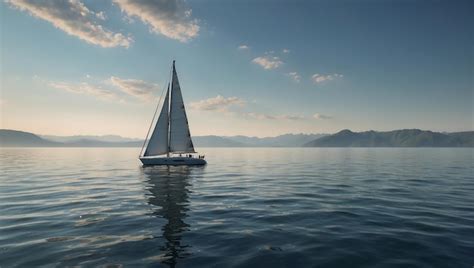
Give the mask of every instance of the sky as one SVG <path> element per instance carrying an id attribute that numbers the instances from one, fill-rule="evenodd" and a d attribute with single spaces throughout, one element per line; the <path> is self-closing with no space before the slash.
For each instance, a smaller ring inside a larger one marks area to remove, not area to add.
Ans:
<path id="1" fill-rule="evenodd" d="M 171 63 L 175 59 L 192 135 L 224 135 L 273 136 L 289 133 L 334 133 L 343 129 L 357 131 L 414 128 L 448 132 L 474 130 L 474 5 L 472 1 L 360 0 L 313 1 L 251 0 L 187 0 L 150 1 L 112 0 L 97 1 L 87 0 L 53 1 L 16 0 L 0 2 L 0 80 L 0 128 L 20 130 L 46 135 L 104 135 L 111 134 L 137 138 L 145 137 L 161 93 L 169 79 Z"/>

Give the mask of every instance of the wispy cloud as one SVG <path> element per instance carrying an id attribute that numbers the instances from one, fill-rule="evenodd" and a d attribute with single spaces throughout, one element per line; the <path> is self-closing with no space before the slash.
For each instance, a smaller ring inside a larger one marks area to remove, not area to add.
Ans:
<path id="1" fill-rule="evenodd" d="M 121 33 L 117 33 L 106 29 L 95 20 L 101 20 L 106 18 L 102 12 L 96 13 L 88 9 L 80 0 L 58 1 L 17 0 L 7 0 L 10 6 L 29 13 L 36 17 L 52 23 L 56 28 L 60 29 L 70 35 L 75 36 L 91 44 L 107 48 L 120 46 L 128 48 L 133 41 L 131 37 L 127 37 Z"/>
<path id="2" fill-rule="evenodd" d="M 161 1 L 143 0 L 139 1 L 131 0 L 113 0 L 128 17 L 135 17 L 139 19 L 144 23 L 149 25 L 151 31 L 165 36 L 169 38 L 185 42 L 197 36 L 199 32 L 200 28 L 197 20 L 191 18 L 191 9 L 186 8 L 183 0 L 171 0 Z"/>
<path id="3" fill-rule="evenodd" d="M 312 116 L 312 117 L 301 115 L 289 115 L 287 114 L 273 115 L 261 113 L 246 113 L 245 116 L 255 119 L 262 120 L 291 120 L 289 121 L 304 120 L 316 119 L 318 120 L 329 119 L 333 118 L 330 116 L 317 113 Z"/>
<path id="4" fill-rule="evenodd" d="M 276 119 L 291 120 L 302 120 L 306 118 L 304 116 L 296 115 L 278 115 L 277 114 Z"/>
<path id="5" fill-rule="evenodd" d="M 228 111 L 229 107 L 234 106 L 241 106 L 245 104 L 245 100 L 242 99 L 237 97 L 230 97 L 226 98 L 220 95 L 216 96 L 216 97 L 198 101 L 196 102 L 191 102 L 190 105 L 191 108 L 196 110 L 213 111 Z"/>
<path id="6" fill-rule="evenodd" d="M 260 120 L 271 119 L 275 119 L 275 117 L 270 115 L 258 113 L 247 113 L 246 116 L 256 119 Z"/>
<path id="7" fill-rule="evenodd" d="M 280 58 L 275 56 L 271 56 L 267 55 L 268 56 L 264 56 L 258 57 L 252 60 L 252 62 L 259 65 L 265 69 L 265 70 L 269 70 L 279 68 L 283 63 L 280 59 Z"/>
<path id="8" fill-rule="evenodd" d="M 285 48 L 285 49 L 282 50 L 282 52 L 286 54 L 290 53 L 290 50 Z"/>
<path id="9" fill-rule="evenodd" d="M 96 17 L 101 20 L 106 20 L 107 18 L 107 17 L 103 11 L 102 11 L 95 13 Z"/>
<path id="10" fill-rule="evenodd" d="M 93 79 L 91 75 L 86 75 L 86 82 L 75 83 L 71 82 L 58 82 L 54 81 L 50 82 L 44 81 L 53 88 L 58 89 L 77 94 L 82 94 L 97 97 L 98 99 L 110 101 L 117 101 L 124 102 L 123 98 L 126 96 L 130 96 L 147 102 L 154 100 L 154 93 L 159 91 L 159 85 L 140 80 L 134 79 L 125 79 L 113 76 L 105 80 L 101 80 Z"/>
<path id="11" fill-rule="evenodd" d="M 304 116 L 296 115 L 273 115 L 258 113 L 247 113 L 246 116 L 256 119 L 261 120 L 302 120 L 306 118 Z"/>
<path id="12" fill-rule="evenodd" d="M 321 120 L 328 119 L 332 119 L 332 116 L 322 114 L 318 113 L 315 113 L 313 116 L 314 119 Z"/>
<path id="13" fill-rule="evenodd" d="M 301 80 L 301 76 L 296 72 L 292 72 L 285 74 L 291 78 L 291 79 L 297 83 L 299 83 Z"/>
<path id="14" fill-rule="evenodd" d="M 244 44 L 243 44 L 239 46 L 238 45 L 238 50 L 245 50 L 249 49 L 249 46 Z"/>
<path id="15" fill-rule="evenodd" d="M 153 92 L 158 92 L 159 88 L 157 84 L 150 83 L 142 80 L 132 79 L 123 79 L 118 77 L 112 76 L 109 80 L 111 84 L 115 86 L 125 93 L 129 95 L 140 99 L 145 101 L 149 101 L 153 100 Z"/>
<path id="16" fill-rule="evenodd" d="M 335 74 L 329 74 L 325 75 L 321 74 L 316 74 L 312 75 L 311 79 L 313 82 L 314 83 L 322 83 L 328 81 L 334 80 L 338 78 L 342 78 L 344 76 L 341 74 L 333 73 Z"/>
<path id="17" fill-rule="evenodd" d="M 246 104 L 246 101 L 240 98 L 236 97 L 229 97 L 227 98 L 219 95 L 212 98 L 201 100 L 196 102 L 192 102 L 188 105 L 194 110 L 209 111 L 216 111 L 224 115 L 229 116 L 238 116 L 250 119 L 263 120 L 278 120 L 293 121 L 312 120 L 316 119 L 318 120 L 329 119 L 333 118 L 331 116 L 317 113 L 311 116 L 309 115 L 287 114 L 272 114 L 262 113 L 234 110 L 229 109 L 234 106 L 242 106 Z"/>
<path id="18" fill-rule="evenodd" d="M 290 115 L 286 114 L 274 115 L 262 113 L 248 112 L 240 110 L 231 110 L 232 107 L 237 106 L 243 106 L 248 102 L 243 99 L 236 97 L 224 97 L 220 95 L 212 98 L 201 100 L 196 102 L 192 102 L 188 105 L 194 110 L 209 111 L 216 111 L 223 115 L 230 116 L 234 116 L 243 117 L 251 119 L 264 120 L 302 120 L 307 118 L 301 115 Z"/>
<path id="19" fill-rule="evenodd" d="M 49 85 L 54 88 L 78 94 L 88 95 L 96 97 L 103 100 L 113 101 L 120 100 L 118 95 L 110 90 L 104 89 L 99 86 L 95 85 L 91 85 L 85 82 L 77 84 L 64 82 L 50 82 Z"/>

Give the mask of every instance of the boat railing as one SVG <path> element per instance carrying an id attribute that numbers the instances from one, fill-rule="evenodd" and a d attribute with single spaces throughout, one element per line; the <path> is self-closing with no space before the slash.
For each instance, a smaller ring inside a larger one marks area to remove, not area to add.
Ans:
<path id="1" fill-rule="evenodd" d="M 183 154 L 179 154 L 179 157 L 181 157 L 194 158 L 194 155 L 192 154 L 185 154 L 183 157 Z M 198 159 L 204 159 L 205 157 L 205 155 L 198 155 Z"/>

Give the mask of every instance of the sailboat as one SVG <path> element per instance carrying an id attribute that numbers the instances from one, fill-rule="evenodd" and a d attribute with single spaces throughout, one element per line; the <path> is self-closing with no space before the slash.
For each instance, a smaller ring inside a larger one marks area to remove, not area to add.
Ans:
<path id="1" fill-rule="evenodd" d="M 158 105 L 150 127 L 144 142 L 139 158 L 144 165 L 205 165 L 204 155 L 195 156 L 195 152 L 190 132 L 184 104 L 174 61 L 173 60 L 171 81 L 168 85 L 164 101 L 163 102 L 160 114 L 149 139 L 148 139 L 159 105 Z"/>

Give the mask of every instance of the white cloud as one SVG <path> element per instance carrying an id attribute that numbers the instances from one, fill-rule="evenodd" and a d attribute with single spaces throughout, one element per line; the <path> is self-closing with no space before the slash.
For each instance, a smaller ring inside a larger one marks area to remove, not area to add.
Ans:
<path id="1" fill-rule="evenodd" d="M 241 45 L 237 48 L 240 50 L 245 50 L 249 49 L 249 46 L 248 46 L 244 44 L 242 45 Z"/>
<path id="2" fill-rule="evenodd" d="M 275 117 L 277 118 L 275 119 L 291 120 L 302 120 L 306 118 L 304 116 L 296 115 L 279 115 Z"/>
<path id="3" fill-rule="evenodd" d="M 311 118 L 319 120 L 330 119 L 332 118 L 332 116 L 320 114 L 318 113 L 315 114 L 311 117 L 304 116 L 302 115 L 290 115 L 286 114 L 276 115 L 272 115 L 260 113 L 246 113 L 245 115 L 248 117 L 260 120 L 289 120 L 293 121 L 298 120 L 302 120 L 311 119 Z"/>
<path id="4" fill-rule="evenodd" d="M 158 92 L 159 86 L 142 80 L 130 79 L 123 79 L 118 77 L 112 76 L 110 79 L 110 83 L 118 88 L 125 93 L 134 97 L 147 101 L 153 100 L 153 92 Z"/>
<path id="5" fill-rule="evenodd" d="M 256 119 L 262 120 L 269 119 L 275 119 L 275 117 L 270 115 L 258 113 L 247 113 L 246 115 L 249 117 Z"/>
<path id="6" fill-rule="evenodd" d="M 282 52 L 286 54 L 290 53 L 290 50 L 285 48 L 285 49 L 282 50 Z"/>
<path id="7" fill-rule="evenodd" d="M 71 92 L 76 94 L 80 94 L 94 96 L 100 99 L 105 100 L 119 100 L 118 95 L 111 91 L 100 87 L 99 86 L 91 85 L 87 83 L 83 83 L 77 84 L 62 82 L 52 82 L 48 84 L 54 88 Z"/>
<path id="8" fill-rule="evenodd" d="M 313 118 L 319 120 L 330 119 L 333 117 L 331 116 L 317 113 L 316 112 L 313 116 Z"/>
<path id="9" fill-rule="evenodd" d="M 130 17 L 126 15 L 122 17 L 122 21 L 123 21 L 128 24 L 131 24 L 135 22 L 135 20 Z"/>
<path id="10" fill-rule="evenodd" d="M 314 83 L 321 83 L 326 81 L 330 81 L 335 79 L 338 78 L 342 78 L 343 76 L 343 75 L 335 73 L 336 74 L 321 75 L 323 74 L 316 74 L 312 75 L 311 79 L 313 82 Z"/>
<path id="11" fill-rule="evenodd" d="M 113 76 L 109 79 L 104 81 L 98 81 L 94 79 L 90 75 L 86 75 L 87 82 L 76 83 L 62 82 L 50 82 L 48 83 L 51 87 L 69 92 L 97 97 L 99 99 L 104 100 L 124 102 L 122 94 L 119 94 L 120 91 L 130 96 L 146 101 L 152 101 L 154 98 L 153 92 L 157 92 L 159 89 L 158 85 L 141 80 L 131 79 L 124 79 Z M 102 87 L 106 85 L 106 89 Z"/>
<path id="12" fill-rule="evenodd" d="M 299 83 L 301 80 L 301 76 L 296 72 L 289 72 L 291 73 L 287 73 L 286 75 L 293 79 L 296 83 Z"/>
<path id="13" fill-rule="evenodd" d="M 248 118 L 260 120 L 285 120 L 289 121 L 304 120 L 309 118 L 302 115 L 294 115 L 286 114 L 274 115 L 263 113 L 248 112 L 238 111 L 228 111 L 233 106 L 242 106 L 246 104 L 246 101 L 240 98 L 236 97 L 228 97 L 228 98 L 218 95 L 218 96 L 211 98 L 190 103 L 189 106 L 191 109 L 205 111 L 216 111 L 224 115 L 241 116 Z"/>
<path id="14" fill-rule="evenodd" d="M 234 106 L 236 105 L 241 106 L 245 104 L 244 100 L 237 97 L 230 97 L 226 98 L 220 95 L 216 96 L 216 97 L 198 101 L 199 102 L 191 102 L 190 105 L 191 108 L 196 110 L 213 111 L 211 110 L 223 111 L 227 111 L 230 106 Z"/>
<path id="15" fill-rule="evenodd" d="M 247 113 L 246 115 L 249 117 L 260 120 L 301 120 L 306 118 L 304 116 L 294 115 L 272 115 L 257 113 Z"/>
<path id="16" fill-rule="evenodd" d="M 149 25 L 151 31 L 165 36 L 169 38 L 185 42 L 197 36 L 199 32 L 200 28 L 197 20 L 191 18 L 191 9 L 186 8 L 183 0 L 163 0 L 159 1 L 147 0 L 136 1 L 132 0 L 113 0 L 129 18 L 135 17 L 139 19 L 144 23 Z"/>
<path id="17" fill-rule="evenodd" d="M 98 19 L 102 20 L 106 20 L 107 18 L 104 12 L 102 11 L 100 12 L 99 12 L 95 14 Z"/>
<path id="18" fill-rule="evenodd" d="M 128 48 L 133 41 L 132 38 L 124 36 L 122 33 L 116 33 L 106 29 L 94 20 L 98 19 L 106 18 L 102 12 L 96 13 L 88 9 L 80 0 L 58 1 L 14 0 L 6 0 L 13 7 L 23 11 L 29 12 L 31 15 L 49 22 L 53 24 L 56 28 L 60 29 L 70 35 L 75 36 L 89 43 L 103 47 L 115 47 L 120 46 Z"/>
<path id="19" fill-rule="evenodd" d="M 280 57 L 270 56 L 264 56 L 262 57 L 258 57 L 252 60 L 252 62 L 259 65 L 265 69 L 268 70 L 275 69 L 281 66 L 284 63 L 278 58 Z"/>

